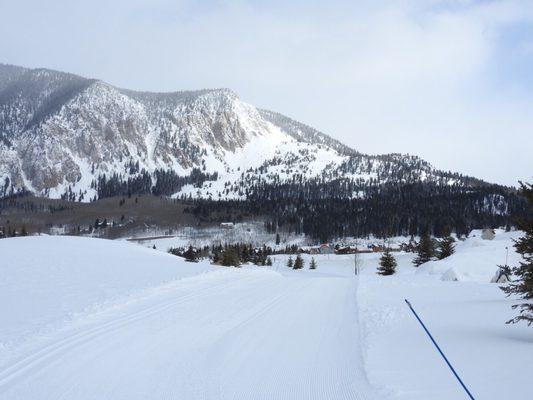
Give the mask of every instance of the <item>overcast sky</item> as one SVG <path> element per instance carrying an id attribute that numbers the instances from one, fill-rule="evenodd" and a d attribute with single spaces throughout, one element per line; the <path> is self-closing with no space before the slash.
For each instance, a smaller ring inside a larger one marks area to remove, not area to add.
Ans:
<path id="1" fill-rule="evenodd" d="M 287 1 L 99 0 L 0 0 L 0 62 L 32 67 L 46 67 L 98 78 L 123 88 L 158 91 L 226 87 L 234 90 L 248 103 L 277 111 L 313 126 L 363 152 L 372 154 L 399 152 L 419 155 L 438 168 L 460 172 L 500 183 L 515 185 L 518 179 L 532 181 L 533 172 L 533 1 L 445 0 L 371 0 Z"/>

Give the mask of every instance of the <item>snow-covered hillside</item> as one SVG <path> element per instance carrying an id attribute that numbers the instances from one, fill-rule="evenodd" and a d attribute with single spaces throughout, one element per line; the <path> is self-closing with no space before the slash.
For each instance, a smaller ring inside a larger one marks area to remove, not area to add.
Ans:
<path id="1" fill-rule="evenodd" d="M 171 170 L 181 175 L 187 175 L 193 167 L 202 167 L 205 172 L 223 171 L 258 166 L 267 157 L 271 156 L 278 143 L 295 140 L 261 118 L 257 110 L 239 100 L 233 92 L 224 89 L 162 94 L 139 93 L 121 90 L 99 81 L 77 78 L 75 85 L 70 82 L 71 75 L 45 70 L 28 70 L 0 92 L 0 126 L 1 148 L 4 156 L 0 166 L 0 174 L 8 178 L 17 187 L 24 187 L 37 193 L 59 197 L 69 185 L 73 192 L 88 191 L 86 199 L 91 198 L 90 183 L 99 175 L 116 173 L 127 177 L 144 169 L 151 172 L 158 168 Z M 133 163 L 136 172 L 128 172 Z"/>
<path id="2" fill-rule="evenodd" d="M 418 273 L 435 275 L 440 276 L 442 280 L 453 281 L 457 281 L 490 282 L 497 270 L 493 265 L 495 260 L 499 266 L 507 264 L 513 266 L 518 266 L 519 255 L 514 251 L 513 240 L 521 236 L 522 232 L 509 232 L 507 233 L 501 230 L 496 230 L 497 234 L 493 240 L 483 240 L 481 230 L 475 230 L 471 232 L 468 239 L 458 244 L 458 252 L 443 260 L 429 262 L 423 265 L 419 268 Z"/>
<path id="3" fill-rule="evenodd" d="M 318 270 L 307 270 L 311 256 L 305 255 L 306 269 L 297 271 L 286 268 L 287 256 L 273 256 L 273 267 L 228 268 L 211 266 L 206 260 L 195 264 L 139 245 L 98 239 L 63 237 L 29 237 L 0 240 L 0 399 L 134 399 L 157 398 L 217 399 L 319 399 L 446 400 L 466 397 L 406 306 L 403 298 L 410 299 L 477 399 L 530 399 L 529 388 L 516 382 L 527 382 L 533 351 L 530 328 L 524 325 L 504 325 L 513 314 L 513 299 L 507 299 L 497 285 L 486 280 L 505 259 L 505 246 L 510 248 L 510 263 L 518 261 L 511 247 L 513 238 L 520 234 L 499 232 L 494 240 L 481 242 L 476 236 L 458 244 L 454 256 L 417 269 L 412 266 L 413 254 L 397 253 L 398 273 L 388 277 L 376 276 L 379 253 L 360 254 L 360 276 L 353 276 L 353 255 L 317 255 Z M 461 271 L 456 282 L 443 279 L 450 267 Z"/>
<path id="4" fill-rule="evenodd" d="M 310 127 L 277 113 L 258 109 L 244 102 L 231 90 L 222 89 L 167 93 L 142 93 L 117 88 L 103 82 L 45 69 L 29 69 L 0 65 L 0 197 L 21 188 L 48 197 L 87 201 L 103 195 L 98 189 L 99 179 L 121 181 L 150 179 L 143 187 L 144 192 L 157 183 L 156 169 L 181 177 L 202 173 L 201 178 L 183 185 L 159 187 L 156 194 L 170 194 L 219 199 L 245 198 L 248 190 L 261 185 L 302 182 L 316 179 L 325 183 L 341 178 L 372 183 L 436 181 L 440 184 L 480 184 L 477 180 L 434 169 L 430 164 L 416 157 L 396 154 L 377 156 L 364 155 Z"/>

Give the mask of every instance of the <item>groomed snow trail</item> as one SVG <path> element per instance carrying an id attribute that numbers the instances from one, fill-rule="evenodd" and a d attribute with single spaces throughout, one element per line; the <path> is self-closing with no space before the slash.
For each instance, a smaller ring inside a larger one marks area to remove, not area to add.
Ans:
<path id="1" fill-rule="evenodd" d="M 371 400 L 379 398 L 368 383 L 364 371 L 359 340 L 355 283 L 354 278 L 292 273 L 284 276 L 269 270 L 221 269 L 216 271 L 166 284 L 129 300 L 81 317 L 62 329 L 48 334 L 10 352 L 8 358 L 0 361 L 0 400 L 122 399 L 343 399 Z"/>

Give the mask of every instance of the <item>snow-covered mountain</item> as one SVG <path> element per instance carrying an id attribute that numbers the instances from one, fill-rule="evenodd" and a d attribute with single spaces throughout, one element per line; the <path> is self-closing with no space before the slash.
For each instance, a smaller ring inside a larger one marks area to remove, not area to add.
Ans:
<path id="1" fill-rule="evenodd" d="M 187 195 L 218 199 L 243 198 L 257 185 L 290 183 L 314 180 L 322 183 L 345 178 L 357 183 L 381 184 L 392 181 L 405 183 L 431 181 L 440 184 L 480 185 L 481 181 L 434 169 L 430 164 L 414 156 L 395 154 L 376 156 L 365 155 L 310 127 L 274 112 L 258 109 L 240 100 L 237 94 L 227 89 L 221 89 L 166 93 L 144 93 L 116 88 L 103 82 L 45 69 L 30 69 L 0 64 L 0 195 L 22 189 L 53 198 L 63 196 L 73 200 L 88 200 L 102 194 L 101 187 L 112 177 L 116 183 L 131 180 L 149 187 L 160 181 L 159 194 Z M 169 184 L 162 185 L 165 177 Z"/>

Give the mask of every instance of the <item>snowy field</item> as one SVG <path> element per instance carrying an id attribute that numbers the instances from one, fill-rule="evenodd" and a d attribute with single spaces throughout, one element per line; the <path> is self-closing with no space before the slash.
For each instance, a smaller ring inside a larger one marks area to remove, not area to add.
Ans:
<path id="1" fill-rule="evenodd" d="M 317 255 L 318 270 L 308 270 L 310 256 L 306 256 L 306 269 L 294 272 L 285 266 L 287 256 L 276 256 L 270 269 L 248 266 L 237 268 L 213 267 L 208 262 L 188 263 L 179 258 L 132 243 L 85 238 L 59 237 L 31 237 L 0 240 L 0 399 L 430 399 L 443 400 L 466 398 L 402 300 L 409 298 L 478 399 L 531 399 L 527 383 L 533 355 L 533 330 L 523 325 L 504 325 L 513 314 L 511 303 L 495 285 L 489 282 L 498 265 L 505 261 L 505 247 L 510 247 L 510 263 L 517 262 L 510 239 L 517 233 L 499 233 L 493 241 L 482 241 L 478 236 L 459 243 L 454 256 L 416 269 L 411 266 L 412 254 L 396 253 L 399 264 L 398 274 L 387 278 L 375 275 L 379 254 L 360 255 L 361 276 L 354 278 L 353 256 Z"/>
<path id="2" fill-rule="evenodd" d="M 456 253 L 446 260 L 428 263 L 415 270 L 411 265 L 412 254 L 398 256 L 399 274 L 389 277 L 379 277 L 374 274 L 374 263 L 370 262 L 360 281 L 357 294 L 365 367 L 370 383 L 390 393 L 393 399 L 466 399 L 464 393 L 404 303 L 405 297 L 411 302 L 467 385 L 477 399 L 531 399 L 533 395 L 529 387 L 516 383 L 529 380 L 528 374 L 533 361 L 533 329 L 523 325 L 504 325 L 516 312 L 510 309 L 513 301 L 505 297 L 498 285 L 490 283 L 496 269 L 495 264 L 505 264 L 506 247 L 510 247 L 509 262 L 512 266 L 518 260 L 510 239 L 517 233 L 505 233 L 488 242 L 475 237 L 458 244 Z"/>
<path id="3" fill-rule="evenodd" d="M 305 249 L 318 246 L 323 243 L 311 239 L 303 234 L 299 234 L 284 232 L 280 232 L 280 243 L 276 246 L 276 234 L 267 232 L 262 222 L 245 222 L 234 224 L 234 229 L 224 229 L 218 226 L 200 228 L 190 227 L 180 227 L 170 231 L 154 227 L 145 228 L 119 240 L 127 240 L 151 248 L 155 245 L 158 250 L 166 252 L 171 248 L 192 246 L 198 248 L 208 245 L 222 245 L 232 243 L 248 243 L 258 247 L 266 245 L 276 250 L 284 250 L 287 246 L 296 245 Z M 387 246 L 397 249 L 403 244 L 409 243 L 410 238 L 401 236 L 389 238 L 386 240 L 372 236 L 366 238 L 349 238 L 336 242 L 342 246 L 351 246 L 360 249 L 367 249 L 372 245 Z M 59 235 L 66 232 L 58 232 Z M 419 240 L 416 236 L 414 239 Z"/>

